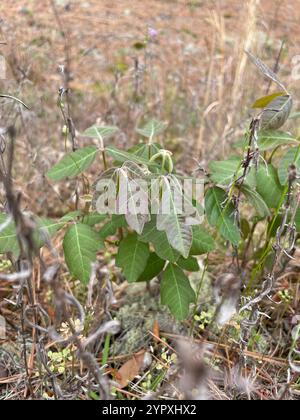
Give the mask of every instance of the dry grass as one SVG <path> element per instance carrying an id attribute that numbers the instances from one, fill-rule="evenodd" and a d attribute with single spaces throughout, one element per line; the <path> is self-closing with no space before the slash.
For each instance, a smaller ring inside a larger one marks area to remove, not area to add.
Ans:
<path id="1" fill-rule="evenodd" d="M 127 143 L 135 141 L 134 128 L 140 119 L 153 114 L 170 122 L 170 140 L 186 144 L 194 144 L 202 157 L 217 153 L 223 153 L 239 133 L 235 111 L 239 107 L 239 122 L 247 118 L 257 74 L 247 61 L 242 49 L 250 48 L 273 66 L 279 51 L 282 40 L 287 40 L 280 62 L 280 74 L 293 90 L 297 90 L 297 83 L 290 78 L 291 58 L 297 54 L 299 8 L 295 7 L 295 2 L 247 1 L 159 1 L 148 0 L 146 8 L 143 2 L 135 1 L 118 3 L 91 1 L 79 1 L 65 2 L 67 8 L 59 7 L 59 14 L 68 42 L 71 78 L 70 86 L 74 89 L 74 112 L 77 129 L 81 130 L 98 118 L 117 123 L 124 132 Z M 9 80 L 5 84 L 11 91 L 21 89 L 15 85 L 15 79 L 22 79 L 22 71 L 27 72 L 30 83 L 23 83 L 20 95 L 32 106 L 34 123 L 38 128 L 38 134 L 55 119 L 55 115 L 49 115 L 55 101 L 57 90 L 61 83 L 58 66 L 65 64 L 64 40 L 60 33 L 49 2 L 41 3 L 33 0 L 20 2 L 6 1 L 1 2 L 2 28 L 3 37 L 7 44 L 1 48 L 10 65 Z M 160 30 L 158 40 L 147 52 L 134 50 L 133 45 L 146 37 L 148 25 Z M 137 76 L 139 80 L 140 101 L 127 107 L 127 102 L 133 95 Z M 49 129 L 44 135 L 47 143 L 56 141 L 52 138 L 53 130 Z M 216 151 L 215 145 L 222 138 L 222 146 Z M 138 60 L 139 74 L 135 71 L 135 60 Z M 263 94 L 268 82 L 260 85 Z"/>

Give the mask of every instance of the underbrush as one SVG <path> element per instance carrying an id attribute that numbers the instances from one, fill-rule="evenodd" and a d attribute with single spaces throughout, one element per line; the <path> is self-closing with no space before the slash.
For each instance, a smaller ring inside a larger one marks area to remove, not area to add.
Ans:
<path id="1" fill-rule="evenodd" d="M 120 128 L 98 124 L 91 126 L 78 137 L 71 113 L 69 89 L 61 87 L 57 104 L 61 113 L 65 155 L 44 175 L 55 191 L 59 183 L 72 181 L 73 208 L 58 219 L 40 217 L 23 208 L 22 199 L 14 184 L 14 169 L 16 129 L 10 125 L 2 135 L 3 147 L 0 175 L 5 195 L 0 221 L 1 285 L 1 304 L 2 324 L 6 323 L 6 338 L 0 341 L 0 392 L 3 399 L 27 398 L 40 399 L 137 399 L 146 398 L 169 399 L 296 399 L 299 395 L 299 341 L 300 337 L 298 244 L 300 231 L 299 188 L 300 147 L 299 137 L 281 130 L 291 114 L 293 98 L 274 73 L 256 57 L 248 53 L 250 59 L 262 74 L 277 85 L 279 91 L 257 100 L 252 108 L 258 109 L 243 137 L 235 146 L 233 155 L 222 161 L 212 161 L 205 167 L 200 166 L 192 173 L 183 172 L 163 142 L 166 123 L 153 118 L 135 130 L 141 141 L 127 150 L 114 147 L 111 141 Z M 25 104 L 13 96 L 3 95 L 5 106 L 13 106 L 17 119 L 22 117 Z"/>

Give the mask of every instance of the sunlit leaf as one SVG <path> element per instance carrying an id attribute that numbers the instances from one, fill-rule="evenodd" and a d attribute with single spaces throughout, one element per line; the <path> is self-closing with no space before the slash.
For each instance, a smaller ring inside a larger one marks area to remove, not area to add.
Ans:
<path id="1" fill-rule="evenodd" d="M 252 108 L 264 108 L 271 102 L 275 99 L 280 96 L 284 96 L 286 93 L 281 91 L 281 92 L 274 93 L 270 95 L 265 96 L 255 101 L 255 102 L 252 106 Z"/>

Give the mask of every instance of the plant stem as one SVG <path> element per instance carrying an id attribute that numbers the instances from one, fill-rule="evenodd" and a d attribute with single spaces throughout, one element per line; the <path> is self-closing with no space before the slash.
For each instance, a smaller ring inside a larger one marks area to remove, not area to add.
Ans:
<path id="1" fill-rule="evenodd" d="M 107 161 L 106 156 L 105 150 L 104 150 L 100 153 L 102 153 L 103 163 L 105 171 L 108 169 Z"/>
<path id="2" fill-rule="evenodd" d="M 192 317 L 192 323 L 190 329 L 189 335 L 192 337 L 194 332 L 195 322 L 195 316 L 197 313 L 197 306 L 200 294 L 204 280 L 205 275 L 207 270 L 208 264 L 209 254 L 207 254 L 205 261 L 204 267 L 202 273 L 196 293 L 196 302 Z"/>
<path id="3" fill-rule="evenodd" d="M 102 358 L 102 366 L 106 365 L 109 356 L 110 344 L 111 334 L 107 334 L 105 340 L 104 348 Z"/>

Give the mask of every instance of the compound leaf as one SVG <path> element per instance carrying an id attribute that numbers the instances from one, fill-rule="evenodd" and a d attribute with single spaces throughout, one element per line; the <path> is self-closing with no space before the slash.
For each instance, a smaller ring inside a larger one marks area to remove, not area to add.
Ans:
<path id="1" fill-rule="evenodd" d="M 103 243 L 99 236 L 89 225 L 78 223 L 71 226 L 66 233 L 64 238 L 63 245 L 65 260 L 71 274 L 82 282 L 86 284 L 89 282 L 91 271 L 91 266 L 96 260 L 97 252 L 104 247 Z"/>
<path id="2" fill-rule="evenodd" d="M 121 268 L 122 268 L 124 275 L 129 283 L 136 282 L 143 273 L 146 267 L 150 254 L 149 247 L 147 244 L 140 241 L 137 234 L 129 234 L 126 238 L 121 241 L 116 259 L 116 265 Z"/>
<path id="3" fill-rule="evenodd" d="M 196 301 L 195 293 L 190 284 L 188 277 L 184 273 L 182 269 L 172 264 L 169 264 L 163 276 L 161 283 L 161 302 L 168 307 L 175 318 L 179 320 L 183 320 L 187 318 L 189 314 L 189 308 L 190 304 Z"/>
<path id="4" fill-rule="evenodd" d="M 85 170 L 94 162 L 98 149 L 94 146 L 90 146 L 75 151 L 66 155 L 55 165 L 48 171 L 46 175 L 51 179 L 55 181 L 59 181 L 63 179 L 68 177 L 72 178 L 77 176 Z"/>
<path id="5" fill-rule="evenodd" d="M 227 202 L 227 195 L 221 188 L 215 187 L 208 190 L 206 194 L 205 200 L 205 204 L 206 212 L 210 225 L 217 227 L 220 233 L 226 240 L 230 241 L 233 245 L 238 246 L 241 236 L 238 228 L 234 219 L 234 209 L 231 203 L 229 205 Z"/>

